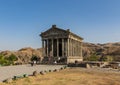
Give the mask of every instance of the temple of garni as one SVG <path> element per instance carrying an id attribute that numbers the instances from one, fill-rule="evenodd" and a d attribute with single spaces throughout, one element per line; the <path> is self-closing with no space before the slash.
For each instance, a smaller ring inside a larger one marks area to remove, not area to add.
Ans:
<path id="1" fill-rule="evenodd" d="M 70 33 L 70 29 L 65 30 L 57 27 L 56 25 L 52 25 L 52 27 L 44 32 L 43 31 L 40 35 L 42 39 L 42 46 L 43 50 L 42 54 L 43 56 L 43 60 L 46 64 L 46 62 L 49 63 L 66 63 L 64 64 L 71 63 L 75 63 L 76 61 L 80 62 L 78 61 L 83 61 L 82 52 L 82 44 L 83 38 L 82 38 L 79 36 L 71 32 Z"/>

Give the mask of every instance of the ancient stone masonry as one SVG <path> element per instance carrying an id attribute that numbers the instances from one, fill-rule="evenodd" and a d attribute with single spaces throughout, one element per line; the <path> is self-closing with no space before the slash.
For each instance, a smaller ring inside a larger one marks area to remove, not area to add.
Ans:
<path id="1" fill-rule="evenodd" d="M 79 36 L 71 32 L 70 31 L 69 29 L 65 30 L 61 29 L 57 27 L 55 26 L 57 25 L 52 25 L 52 27 L 46 31 L 41 33 L 40 35 L 42 38 L 42 43 L 43 53 L 43 57 L 47 57 L 48 58 L 48 62 L 52 62 L 51 63 L 55 61 L 59 62 L 60 63 L 74 63 L 76 61 L 83 61 L 82 52 L 82 40 L 84 39 Z"/>

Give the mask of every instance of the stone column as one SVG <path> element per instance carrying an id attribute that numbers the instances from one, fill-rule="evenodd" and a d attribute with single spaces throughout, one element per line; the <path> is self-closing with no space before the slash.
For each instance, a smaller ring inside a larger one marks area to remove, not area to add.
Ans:
<path id="1" fill-rule="evenodd" d="M 45 56 L 47 56 L 47 41 L 45 39 Z"/>
<path id="2" fill-rule="evenodd" d="M 71 38 L 71 56 L 73 56 L 73 40 Z"/>
<path id="3" fill-rule="evenodd" d="M 46 54 L 48 58 L 48 52 L 49 48 L 48 43 L 48 39 L 46 40 L 47 46 L 47 53 Z"/>
<path id="4" fill-rule="evenodd" d="M 80 51 L 79 55 L 81 58 L 81 42 L 79 42 L 79 53 Z"/>
<path id="5" fill-rule="evenodd" d="M 76 56 L 76 41 L 74 39 L 74 56 Z"/>
<path id="6" fill-rule="evenodd" d="M 59 39 L 57 39 L 57 57 L 59 57 Z"/>
<path id="7" fill-rule="evenodd" d="M 70 39 L 67 39 L 67 57 L 69 55 L 70 57 Z M 68 53 L 68 51 L 69 51 L 69 52 Z"/>
<path id="8" fill-rule="evenodd" d="M 82 57 L 82 41 L 80 44 L 81 48 L 80 49 L 80 53 L 81 55 L 80 56 Z"/>
<path id="9" fill-rule="evenodd" d="M 73 46 L 72 47 L 73 51 L 72 52 L 74 57 L 74 40 L 72 40 L 72 44 Z"/>
<path id="10" fill-rule="evenodd" d="M 74 40 L 74 56 L 76 56 L 76 40 Z"/>
<path id="11" fill-rule="evenodd" d="M 78 42 L 79 44 L 78 48 L 79 52 L 79 55 L 78 53 L 79 57 L 81 53 L 80 52 L 81 52 L 80 49 L 81 49 L 80 42 Z"/>
<path id="12" fill-rule="evenodd" d="M 65 38 L 65 56 L 67 56 L 67 47 L 68 49 L 67 44 L 67 40 Z"/>
<path id="13" fill-rule="evenodd" d="M 76 56 L 78 56 L 78 41 L 76 41 Z"/>
<path id="14" fill-rule="evenodd" d="M 77 40 L 77 56 L 79 56 L 79 42 Z"/>
<path id="15" fill-rule="evenodd" d="M 44 57 L 45 49 L 44 44 L 44 40 L 42 40 L 42 57 Z"/>
<path id="16" fill-rule="evenodd" d="M 77 42 L 76 40 L 76 45 L 75 50 L 76 48 L 76 52 L 75 56 L 77 56 Z"/>
<path id="17" fill-rule="evenodd" d="M 70 52 L 72 51 L 71 46 L 72 46 L 71 39 L 68 41 L 70 41 L 69 48 L 69 55 L 70 57 L 72 53 Z"/>
<path id="18" fill-rule="evenodd" d="M 64 57 L 64 39 L 62 39 L 62 57 Z"/>
<path id="19" fill-rule="evenodd" d="M 70 39 L 70 56 L 72 56 L 72 39 Z"/>
<path id="20" fill-rule="evenodd" d="M 75 43 L 73 39 L 73 56 L 75 56 Z"/>
<path id="21" fill-rule="evenodd" d="M 75 39 L 73 42 L 74 48 L 74 53 L 73 51 L 75 57 Z"/>
<path id="22" fill-rule="evenodd" d="M 69 37 L 67 40 L 67 56 L 69 56 L 69 50 L 70 52 L 69 47 L 70 47 L 69 44 Z"/>
<path id="23" fill-rule="evenodd" d="M 71 45 L 70 43 L 70 55 L 73 56 L 73 46 L 72 48 L 73 44 L 72 39 L 70 41 Z"/>
<path id="24" fill-rule="evenodd" d="M 52 41 L 52 58 L 53 56 L 53 49 L 54 51 L 53 46 L 53 41 L 55 40 L 51 39 Z"/>

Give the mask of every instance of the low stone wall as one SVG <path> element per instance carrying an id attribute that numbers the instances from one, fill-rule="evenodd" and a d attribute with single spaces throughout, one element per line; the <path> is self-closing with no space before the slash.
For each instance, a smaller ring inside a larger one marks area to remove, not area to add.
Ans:
<path id="1" fill-rule="evenodd" d="M 83 67 L 88 68 L 101 67 L 101 65 L 105 64 L 103 63 L 105 62 L 101 62 L 89 61 L 80 61 L 82 62 L 77 61 L 79 62 L 70 63 L 69 62 L 68 67 Z"/>
<path id="2" fill-rule="evenodd" d="M 75 57 L 71 56 L 73 57 L 67 57 L 67 63 L 75 63 L 76 61 L 79 62 L 83 61 L 83 58 L 79 56 L 73 56 Z"/>
<path id="3" fill-rule="evenodd" d="M 86 64 L 84 63 L 77 64 L 73 63 L 69 63 L 68 66 L 69 67 L 86 67 Z"/>

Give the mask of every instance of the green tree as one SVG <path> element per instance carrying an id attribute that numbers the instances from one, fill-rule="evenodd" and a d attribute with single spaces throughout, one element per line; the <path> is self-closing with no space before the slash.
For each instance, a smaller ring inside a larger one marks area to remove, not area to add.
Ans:
<path id="1" fill-rule="evenodd" d="M 4 57 L 1 53 L 0 55 L 0 60 L 3 60 L 4 58 Z"/>
<path id="2" fill-rule="evenodd" d="M 9 65 L 9 61 L 7 59 L 6 60 L 4 56 L 0 54 L 0 65 L 4 66 L 5 65 Z"/>
<path id="3" fill-rule="evenodd" d="M 9 64 L 14 64 L 14 61 L 17 61 L 19 59 L 13 54 L 10 55 L 10 56 L 5 59 L 8 60 L 8 64 L 11 65 Z"/>
<path id="4" fill-rule="evenodd" d="M 91 56 L 86 59 L 89 61 L 99 61 L 99 56 L 95 55 L 97 54 L 92 54 Z"/>
<path id="5" fill-rule="evenodd" d="M 19 59 L 13 54 L 11 54 L 7 59 L 10 61 L 17 61 Z"/>
<path id="6" fill-rule="evenodd" d="M 3 65 L 4 63 L 4 56 L 0 54 L 0 64 Z"/>
<path id="7" fill-rule="evenodd" d="M 31 59 L 31 61 L 35 61 L 33 60 L 37 61 L 38 59 L 38 57 L 34 55 L 33 55 Z"/>
<path id="8" fill-rule="evenodd" d="M 104 56 L 103 58 L 102 56 L 102 61 L 106 61 L 109 62 L 113 61 L 113 57 L 111 56 Z"/>

